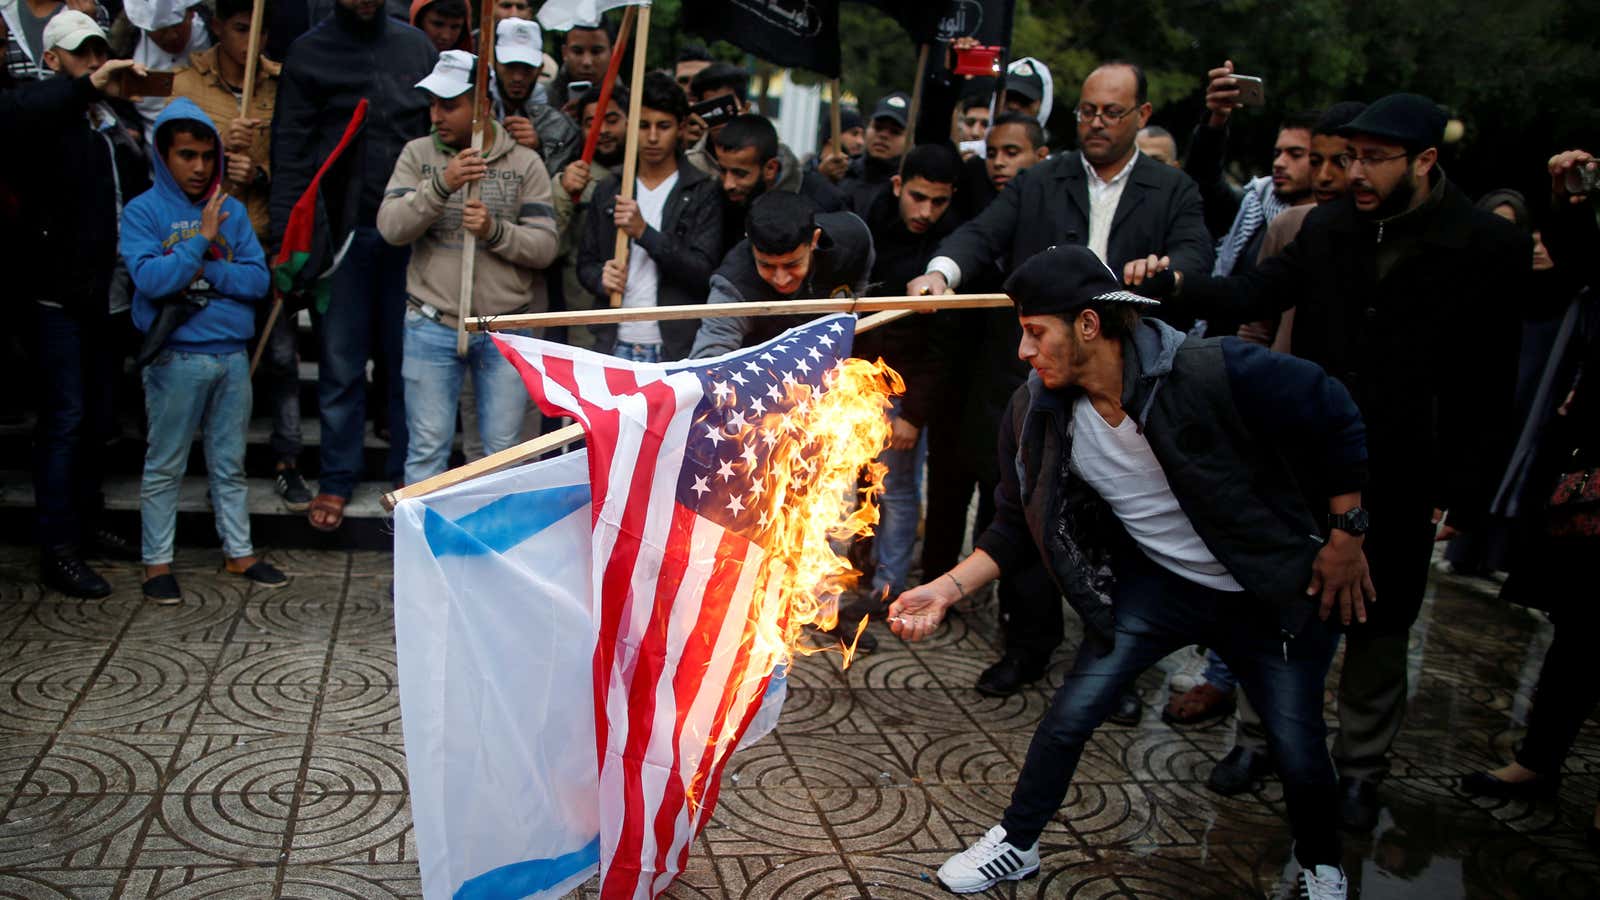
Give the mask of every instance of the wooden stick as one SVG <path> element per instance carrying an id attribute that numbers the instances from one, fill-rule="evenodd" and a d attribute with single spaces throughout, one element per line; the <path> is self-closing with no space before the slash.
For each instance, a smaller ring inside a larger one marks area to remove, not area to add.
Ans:
<path id="1" fill-rule="evenodd" d="M 391 512 L 400 501 L 423 496 L 533 459 L 549 451 L 583 438 L 582 425 L 575 423 L 558 430 L 413 484 L 382 495 L 382 505 Z M 901 309 L 880 312 L 859 320 L 854 331 L 859 334 L 912 314 L 913 310 Z"/>
<path id="2" fill-rule="evenodd" d="M 250 106 L 252 101 L 259 50 L 259 43 L 263 24 L 265 0 L 254 0 L 249 34 L 241 101 L 241 118 L 250 118 Z"/>
<path id="3" fill-rule="evenodd" d="M 1009 307 L 1012 301 L 1005 293 L 913 297 L 905 296 L 750 302 L 722 304 L 700 304 L 621 309 L 574 310 L 559 312 L 474 318 L 467 323 L 470 331 L 489 331 L 522 328 L 588 324 L 606 324 L 643 320 L 681 320 L 723 317 L 786 315 L 816 315 L 838 312 L 873 312 L 897 309 L 917 311 Z"/>
<path id="4" fill-rule="evenodd" d="M 638 33 L 634 51 L 630 89 L 630 110 L 623 167 L 621 177 L 619 199 L 631 201 L 634 197 L 634 185 L 637 168 L 639 126 L 642 112 L 642 84 L 645 74 L 645 61 L 647 53 L 649 24 L 651 7 L 647 4 L 638 7 L 637 26 Z M 614 256 L 623 272 L 627 272 L 630 239 L 625 230 L 617 228 Z M 611 292 L 610 307 L 621 308 L 622 292 Z"/>
<path id="5" fill-rule="evenodd" d="M 582 161 L 588 164 L 592 161 L 604 123 L 622 60 L 632 33 L 638 8 L 630 4 L 625 11 L 613 49 L 613 54 L 608 66 L 597 100 L 595 119 L 587 134 L 581 156 Z M 580 200 L 581 190 L 571 195 L 574 204 Z M 581 123 L 581 110 L 579 117 Z"/>
<path id="6" fill-rule="evenodd" d="M 283 308 L 283 300 L 280 294 L 274 300 L 259 341 L 252 357 L 249 369 L 248 378 L 253 379 L 276 322 Z"/>
<path id="7" fill-rule="evenodd" d="M 924 43 L 920 47 L 916 72 L 907 118 L 906 137 L 906 145 L 908 150 L 915 146 L 915 133 L 922 99 L 923 85 L 926 75 L 930 52 L 930 44 Z"/>
<path id="8" fill-rule="evenodd" d="M 487 110 L 489 73 L 493 58 L 496 33 L 494 26 L 494 0 L 483 0 L 480 12 L 480 45 L 476 65 L 474 92 L 471 148 L 482 152 L 491 117 Z M 473 290 L 475 279 L 476 235 L 463 227 L 463 245 L 458 307 L 457 339 L 456 346 L 458 358 L 466 358 L 468 349 L 468 337 L 464 321 L 471 316 Z M 480 196 L 479 182 L 468 182 L 463 198 L 463 207 Z"/>
<path id="9" fill-rule="evenodd" d="M 829 80 L 830 94 L 830 146 L 832 154 L 836 156 L 841 155 L 841 101 L 842 93 L 840 81 L 837 77 Z"/>

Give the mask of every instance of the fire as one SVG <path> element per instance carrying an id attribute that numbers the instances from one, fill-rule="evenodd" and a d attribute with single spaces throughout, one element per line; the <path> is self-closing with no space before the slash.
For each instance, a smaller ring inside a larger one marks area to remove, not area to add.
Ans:
<path id="1" fill-rule="evenodd" d="M 778 429 L 762 486 L 768 499 L 767 526 L 760 539 L 765 551 L 751 607 L 757 656 L 770 658 L 772 665 L 755 668 L 755 676 L 763 678 L 778 664 L 819 651 L 802 643 L 806 624 L 831 629 L 837 624 L 839 598 L 861 575 L 840 552 L 855 538 L 870 535 L 879 518 L 878 500 L 886 467 L 875 460 L 890 440 L 889 398 L 905 390 L 900 376 L 883 363 L 848 358 L 828 374 L 822 391 L 813 395 L 806 385 L 790 385 L 793 407 L 788 414 L 771 414 L 757 427 Z M 854 640 L 841 650 L 847 667 L 856 649 Z M 867 624 L 864 618 L 854 631 L 857 640 Z"/>

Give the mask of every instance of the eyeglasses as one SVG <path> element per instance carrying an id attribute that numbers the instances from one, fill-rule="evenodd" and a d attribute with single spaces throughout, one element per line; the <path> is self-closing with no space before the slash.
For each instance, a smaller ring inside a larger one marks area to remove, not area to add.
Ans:
<path id="1" fill-rule="evenodd" d="M 1334 157 L 1334 162 L 1343 169 L 1348 169 L 1357 164 L 1367 167 L 1386 162 L 1409 157 L 1408 153 L 1403 152 L 1388 156 L 1379 156 L 1369 155 L 1363 156 L 1346 153 Z"/>
<path id="2" fill-rule="evenodd" d="M 1126 109 L 1116 106 L 1109 106 L 1098 108 L 1088 104 L 1084 104 L 1075 109 L 1074 114 L 1077 122 L 1084 123 L 1099 118 L 1109 125 L 1122 120 L 1137 111 L 1137 107 Z"/>

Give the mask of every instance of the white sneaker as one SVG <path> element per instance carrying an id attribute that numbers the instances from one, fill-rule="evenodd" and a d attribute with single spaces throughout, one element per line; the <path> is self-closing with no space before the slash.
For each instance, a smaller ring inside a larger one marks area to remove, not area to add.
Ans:
<path id="1" fill-rule="evenodd" d="M 938 870 L 937 877 L 946 888 L 955 893 L 972 893 L 984 891 L 1002 881 L 1015 881 L 1029 877 L 1038 871 L 1040 863 L 1037 841 L 1031 848 L 1021 849 L 1007 842 L 1004 827 L 997 825 L 966 850 L 949 858 Z"/>
<path id="2" fill-rule="evenodd" d="M 1297 881 L 1298 890 L 1295 896 L 1301 900 L 1346 900 L 1348 893 L 1348 886 L 1346 878 L 1341 868 L 1325 865 L 1316 865 L 1313 870 L 1301 869 Z"/>

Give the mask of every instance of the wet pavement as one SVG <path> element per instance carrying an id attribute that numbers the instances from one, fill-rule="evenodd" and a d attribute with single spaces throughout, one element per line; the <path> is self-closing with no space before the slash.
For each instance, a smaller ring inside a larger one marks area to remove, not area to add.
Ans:
<path id="1" fill-rule="evenodd" d="M 177 569 L 187 603 L 172 609 L 143 604 L 134 565 L 105 567 L 118 591 L 106 601 L 72 601 L 36 587 L 32 550 L 0 546 L 0 897 L 389 897 L 417 895 L 419 884 L 398 715 L 388 556 L 380 553 L 284 552 L 270 557 L 294 578 L 285 590 L 265 591 L 217 571 L 214 551 L 183 551 Z M 925 897 L 943 894 L 930 879 L 935 866 L 998 821 L 1034 726 L 1077 641 L 1070 634 L 1045 685 L 1004 701 L 981 698 L 970 685 L 998 653 L 993 609 L 980 605 L 913 649 L 873 625 L 884 647 L 844 672 L 832 656 L 799 660 L 779 731 L 733 759 L 714 822 L 697 842 L 688 870 L 667 895 L 680 898 Z M 1461 772 L 1501 764 L 1518 738 L 1551 627 L 1535 615 L 1500 604 L 1459 580 L 1441 579 L 1413 635 L 1410 721 L 1399 741 L 1378 830 L 1347 842 L 1346 867 L 1362 897 L 1600 897 L 1600 860 L 1582 840 L 1600 788 L 1600 728 L 1593 717 L 1570 756 L 1559 800 L 1536 804 L 1468 799 L 1454 785 Z M 1210 794 L 1202 785 L 1213 761 L 1231 745 L 1232 720 L 1179 731 L 1159 722 L 1170 672 L 1151 670 L 1139 682 L 1147 707 L 1139 727 L 1103 727 L 1089 747 L 1066 805 L 1044 836 L 1041 875 L 989 893 L 999 897 L 1245 897 L 1272 893 L 1290 854 L 1278 785 L 1231 799 Z"/>

